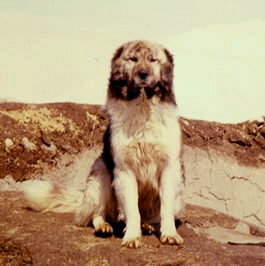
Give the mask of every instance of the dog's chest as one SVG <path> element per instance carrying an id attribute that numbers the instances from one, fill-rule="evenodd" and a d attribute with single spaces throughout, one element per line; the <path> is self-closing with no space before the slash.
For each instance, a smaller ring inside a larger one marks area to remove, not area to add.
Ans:
<path id="1" fill-rule="evenodd" d="M 156 189 L 158 188 L 159 179 L 163 170 L 166 166 L 169 160 L 173 157 L 177 156 L 177 149 L 176 145 L 178 136 L 177 135 L 177 122 L 175 113 L 172 114 L 160 107 L 160 109 L 153 109 L 148 115 L 143 112 L 128 109 L 123 112 L 115 112 L 112 118 L 112 141 L 113 156 L 116 166 L 125 169 L 129 169 L 132 171 L 138 182 L 138 187 L 144 189 L 144 186 L 150 186 Z"/>
<path id="2" fill-rule="evenodd" d="M 168 165 L 177 159 L 180 149 L 180 131 L 175 106 L 159 104 L 153 104 L 149 102 L 149 106 L 144 103 L 144 105 L 131 104 L 123 102 L 110 101 L 108 110 L 111 117 L 111 139 L 112 155 L 115 163 L 115 167 L 132 175 L 136 178 L 138 187 L 139 207 L 142 219 L 155 216 L 159 211 L 160 202 L 159 197 L 159 188 L 163 172 Z"/>

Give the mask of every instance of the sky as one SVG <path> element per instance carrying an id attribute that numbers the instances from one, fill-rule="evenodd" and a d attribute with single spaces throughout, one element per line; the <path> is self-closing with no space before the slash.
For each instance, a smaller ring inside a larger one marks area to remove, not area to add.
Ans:
<path id="1" fill-rule="evenodd" d="M 104 104 L 110 69 L 110 61 L 114 52 L 122 43 L 137 39 L 149 39 L 157 42 L 169 49 L 174 56 L 175 66 L 174 88 L 181 115 L 189 118 L 232 123 L 259 118 L 265 113 L 265 0 L 259 0 L 151 0 L 135 0 L 131 1 L 111 0 L 66 0 L 10 0 L 0 2 L 0 99 L 37 103 L 69 101 L 83 103 Z"/>

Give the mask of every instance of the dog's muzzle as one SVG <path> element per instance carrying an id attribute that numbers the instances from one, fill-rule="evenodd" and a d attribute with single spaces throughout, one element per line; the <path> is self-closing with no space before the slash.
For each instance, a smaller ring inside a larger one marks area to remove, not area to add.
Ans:
<path id="1" fill-rule="evenodd" d="M 145 93 L 147 98 L 149 99 L 153 97 L 156 93 L 157 91 L 157 87 L 154 88 L 152 87 L 145 86 L 141 87 L 135 86 L 133 87 L 128 87 L 127 90 L 127 95 L 129 100 L 131 100 L 135 99 L 139 97 L 141 93 L 141 90 L 144 90 L 144 94 Z"/>
<path id="2" fill-rule="evenodd" d="M 140 91 L 142 87 L 143 88 L 148 99 L 154 96 L 155 92 L 155 86 L 153 81 L 148 71 L 143 69 L 142 69 L 135 73 L 134 84 L 133 89 L 137 88 L 137 93 L 139 90 L 139 94 L 137 95 L 140 95 Z"/>

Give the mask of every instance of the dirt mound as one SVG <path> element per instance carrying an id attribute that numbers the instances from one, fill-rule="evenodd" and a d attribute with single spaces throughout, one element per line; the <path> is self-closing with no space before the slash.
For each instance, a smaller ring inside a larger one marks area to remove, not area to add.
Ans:
<path id="1" fill-rule="evenodd" d="M 183 134 L 183 142 L 187 145 L 200 148 L 205 150 L 210 148 L 228 157 L 236 158 L 237 162 L 244 165 L 256 167 L 265 167 L 265 126 L 264 119 L 259 121 L 247 121 L 243 123 L 233 124 L 225 124 L 214 122 L 210 122 L 199 120 L 194 120 L 182 118 L 181 122 Z"/>
<path id="2" fill-rule="evenodd" d="M 70 103 L 41 104 L 37 105 L 33 104 L 11 103 L 0 103 L 0 167 L 1 169 L 0 178 L 11 177 L 17 181 L 22 181 L 36 177 L 41 177 L 46 173 L 47 169 L 56 168 L 63 155 L 72 156 L 79 154 L 83 149 L 93 149 L 98 146 L 102 148 L 102 139 L 108 123 L 108 119 L 106 113 L 100 110 L 100 106 L 92 105 L 85 105 Z M 65 160 L 65 165 L 71 165 L 71 159 Z"/>

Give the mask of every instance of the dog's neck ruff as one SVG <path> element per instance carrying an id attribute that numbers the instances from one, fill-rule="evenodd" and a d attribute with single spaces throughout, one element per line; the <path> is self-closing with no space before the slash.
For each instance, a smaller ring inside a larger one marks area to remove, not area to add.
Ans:
<path id="1" fill-rule="evenodd" d="M 150 133 L 151 128 L 154 128 L 152 136 L 157 135 L 159 139 L 159 135 L 161 124 L 166 124 L 170 127 L 174 127 L 175 123 L 176 123 L 177 111 L 176 105 L 166 101 L 162 102 L 159 97 L 155 96 L 148 98 L 144 89 L 141 89 L 139 97 L 131 101 L 114 98 L 108 98 L 105 107 L 110 116 L 111 124 L 111 131 L 115 130 L 120 130 L 121 134 L 125 134 L 126 136 L 130 136 L 136 139 L 140 136 L 146 135 Z"/>

